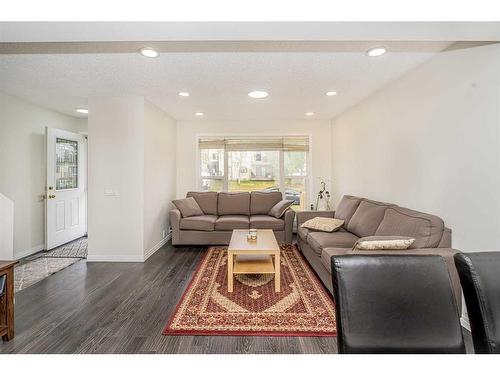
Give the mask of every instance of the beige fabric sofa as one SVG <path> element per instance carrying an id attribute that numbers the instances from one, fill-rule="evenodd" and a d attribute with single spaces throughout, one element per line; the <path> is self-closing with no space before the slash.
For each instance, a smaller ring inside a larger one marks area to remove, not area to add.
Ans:
<path id="1" fill-rule="evenodd" d="M 292 243 L 292 231 L 296 212 L 289 208 L 280 219 L 267 215 L 272 207 L 283 199 L 281 192 L 237 192 L 233 193 L 219 192 L 189 192 L 186 197 L 193 197 L 205 215 L 182 218 L 180 211 L 176 209 L 170 210 L 170 222 L 172 229 L 172 245 L 228 245 L 230 240 L 233 229 L 272 229 L 279 243 L 288 244 Z"/>
<path id="2" fill-rule="evenodd" d="M 453 255 L 459 251 L 451 249 L 451 230 L 445 227 L 442 219 L 436 216 L 412 210 L 388 203 L 380 202 L 358 197 L 345 195 L 335 211 L 306 211 L 297 213 L 298 234 L 297 239 L 299 248 L 326 287 L 333 293 L 331 270 L 331 257 L 335 255 L 352 254 L 395 254 L 420 255 L 429 254 L 442 256 L 447 264 L 455 295 L 459 308 L 461 308 L 461 290 L 460 283 L 453 259 Z M 358 238 L 372 235 L 387 236 L 409 236 L 417 239 L 408 250 L 351 250 Z M 317 216 L 326 217 L 333 217 L 344 220 L 344 225 L 339 231 L 331 233 L 319 232 L 301 228 L 301 224 L 310 219 Z"/>

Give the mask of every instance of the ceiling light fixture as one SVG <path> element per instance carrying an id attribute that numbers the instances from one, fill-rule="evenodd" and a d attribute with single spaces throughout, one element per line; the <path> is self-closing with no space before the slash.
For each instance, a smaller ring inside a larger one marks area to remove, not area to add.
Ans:
<path id="1" fill-rule="evenodd" d="M 333 96 L 337 95 L 337 92 L 335 91 L 329 91 L 324 94 L 327 96 Z"/>
<path id="2" fill-rule="evenodd" d="M 188 92 L 179 92 L 178 95 L 182 97 L 189 97 L 190 95 L 190 93 Z"/>
<path id="3" fill-rule="evenodd" d="M 306 112 L 305 115 L 309 116 L 313 116 L 314 114 L 314 112 Z"/>
<path id="4" fill-rule="evenodd" d="M 377 57 L 382 55 L 386 53 L 387 52 L 386 48 L 382 47 L 376 47 L 369 49 L 366 53 L 368 56 L 373 57 Z"/>
<path id="5" fill-rule="evenodd" d="M 155 58 L 159 56 L 159 53 L 155 50 L 149 47 L 144 47 L 146 48 L 143 48 L 139 51 L 142 56 L 150 58 Z"/>
<path id="6" fill-rule="evenodd" d="M 204 115 L 204 113 L 202 112 L 196 112 L 195 115 L 200 117 Z"/>
<path id="7" fill-rule="evenodd" d="M 269 95 L 268 92 L 260 90 L 256 90 L 258 91 L 252 91 L 248 93 L 248 96 L 255 99 L 261 99 L 265 98 Z"/>
<path id="8" fill-rule="evenodd" d="M 78 113 L 83 114 L 88 114 L 89 112 L 87 108 L 83 108 L 79 107 L 81 108 L 77 108 L 74 110 Z"/>

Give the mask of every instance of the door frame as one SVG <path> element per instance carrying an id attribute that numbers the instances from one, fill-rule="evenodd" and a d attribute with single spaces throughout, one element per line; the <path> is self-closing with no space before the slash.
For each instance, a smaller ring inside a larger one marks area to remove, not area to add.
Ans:
<path id="1" fill-rule="evenodd" d="M 49 248 L 48 239 L 48 197 L 49 193 L 48 168 L 48 162 L 47 158 L 48 152 L 48 129 L 54 129 L 59 131 L 77 134 L 84 137 L 84 141 L 82 144 L 84 155 L 84 160 L 85 160 L 83 169 L 86 177 L 84 178 L 85 184 L 83 191 L 85 198 L 85 203 L 84 205 L 85 209 L 84 236 L 87 236 L 88 230 L 88 155 L 88 134 L 85 132 L 78 132 L 65 129 L 53 128 L 46 126 L 45 129 L 44 156 L 44 166 L 45 182 L 43 198 L 44 198 L 44 249 L 46 252 Z M 62 244 L 55 247 L 63 245 Z"/>

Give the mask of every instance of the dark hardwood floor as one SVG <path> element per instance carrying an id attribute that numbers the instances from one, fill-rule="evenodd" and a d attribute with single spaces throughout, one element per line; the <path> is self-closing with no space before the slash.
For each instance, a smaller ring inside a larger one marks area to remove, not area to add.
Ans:
<path id="1" fill-rule="evenodd" d="M 8 342 L 0 343 L 0 353 L 223 353 L 253 353 L 262 354 L 285 353 L 337 353 L 336 338 L 322 337 L 174 336 L 162 336 L 162 331 L 189 282 L 204 251 L 202 247 L 174 247 L 167 244 L 144 263 L 88 263 L 81 261 L 16 294 L 16 337 Z M 470 335 L 465 332 L 468 351 L 471 351 Z"/>
<path id="2" fill-rule="evenodd" d="M 185 247 L 175 248 L 169 244 L 158 251 L 144 263 L 88 263 L 81 261 L 16 294 L 16 336 L 12 341 L 0 343 L 0 353 L 294 353 L 336 353 L 336 338 L 312 337 L 229 337 L 199 336 L 162 336 L 162 331 L 189 282 L 204 251 L 203 247 Z"/>

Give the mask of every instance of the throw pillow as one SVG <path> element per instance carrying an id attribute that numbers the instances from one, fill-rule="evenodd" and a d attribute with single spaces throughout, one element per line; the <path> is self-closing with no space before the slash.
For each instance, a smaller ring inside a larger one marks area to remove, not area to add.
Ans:
<path id="1" fill-rule="evenodd" d="M 317 231 L 329 232 L 333 232 L 339 230 L 342 226 L 344 224 L 344 220 L 337 219 L 333 218 L 319 217 L 315 217 L 315 218 L 308 220 L 301 225 L 301 227 Z"/>
<path id="2" fill-rule="evenodd" d="M 194 198 L 190 197 L 184 199 L 174 200 L 172 202 L 176 207 L 180 211 L 183 218 L 187 217 L 196 216 L 200 216 L 204 215 L 204 214 L 200 207 Z"/>
<path id="3" fill-rule="evenodd" d="M 408 237 L 404 236 L 367 236 L 369 237 L 364 237 L 357 240 L 353 247 L 353 250 L 403 250 L 407 249 L 412 245 L 415 240 L 415 238 Z"/>
<path id="4" fill-rule="evenodd" d="M 282 217 L 286 211 L 294 202 L 295 201 L 287 200 L 281 200 L 281 201 L 275 204 L 271 209 L 268 214 L 269 216 L 273 216 L 278 219 Z"/>

